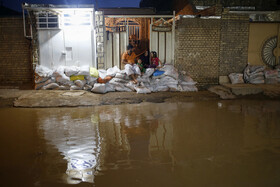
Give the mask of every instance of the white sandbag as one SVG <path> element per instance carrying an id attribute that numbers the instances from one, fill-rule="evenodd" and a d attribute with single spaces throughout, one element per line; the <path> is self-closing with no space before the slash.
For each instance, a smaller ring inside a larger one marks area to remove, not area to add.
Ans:
<path id="1" fill-rule="evenodd" d="M 155 71 L 154 68 L 147 68 L 145 72 L 142 76 L 145 77 L 150 77 L 154 72 Z"/>
<path id="2" fill-rule="evenodd" d="M 116 91 L 121 92 L 130 92 L 133 91 L 129 88 L 124 86 L 125 85 L 120 84 L 119 85 L 115 85 L 115 87 Z"/>
<path id="3" fill-rule="evenodd" d="M 97 78 L 96 77 L 88 76 L 89 75 L 85 76 L 85 77 L 87 84 L 93 86 L 96 82 L 97 84 Z"/>
<path id="4" fill-rule="evenodd" d="M 70 90 L 82 90 L 82 88 L 76 85 L 72 85 L 70 88 Z"/>
<path id="5" fill-rule="evenodd" d="M 251 74 L 258 73 L 259 72 L 263 72 L 264 71 L 266 67 L 264 66 L 256 66 L 258 65 L 253 66 L 249 65 L 250 73 Z"/>
<path id="6" fill-rule="evenodd" d="M 250 80 L 255 79 L 264 79 L 264 73 L 262 72 L 256 72 L 258 73 L 250 74 L 249 77 Z"/>
<path id="7" fill-rule="evenodd" d="M 191 92 L 198 91 L 197 87 L 194 85 L 181 85 L 177 86 L 180 87 L 177 89 L 183 92 Z"/>
<path id="8" fill-rule="evenodd" d="M 178 79 L 179 75 L 177 70 L 174 66 L 170 64 L 165 64 L 163 68 L 160 69 L 166 72 L 163 73 L 168 76 L 175 78 L 173 79 Z"/>
<path id="9" fill-rule="evenodd" d="M 36 65 L 35 72 L 36 73 L 40 76 L 43 77 L 51 77 L 53 73 L 53 70 L 50 69 L 44 66 L 40 65 L 39 65 L 37 67 Z"/>
<path id="10" fill-rule="evenodd" d="M 113 84 L 107 83 L 106 84 L 106 92 L 115 92 L 115 86 Z"/>
<path id="11" fill-rule="evenodd" d="M 169 89 L 169 91 L 174 91 L 172 92 L 179 91 L 180 91 L 177 84 L 170 84 L 168 85 L 167 85 Z"/>
<path id="12" fill-rule="evenodd" d="M 264 72 L 265 78 L 277 78 L 278 76 L 278 71 L 276 70 L 265 70 Z"/>
<path id="13" fill-rule="evenodd" d="M 169 91 L 169 87 L 167 86 L 158 85 L 154 85 L 154 87 L 153 91 L 156 92 L 162 92 Z"/>
<path id="14" fill-rule="evenodd" d="M 61 90 L 70 90 L 70 86 L 65 85 L 61 85 L 56 89 Z"/>
<path id="15" fill-rule="evenodd" d="M 70 78 L 65 75 L 63 76 L 57 76 L 55 77 L 55 81 L 58 83 L 66 84 L 70 84 L 71 83 Z"/>
<path id="16" fill-rule="evenodd" d="M 43 90 L 50 90 L 58 88 L 60 86 L 56 83 L 51 83 L 47 85 L 42 87 Z"/>
<path id="17" fill-rule="evenodd" d="M 150 92 L 152 91 L 147 88 L 143 86 L 139 86 L 135 87 L 135 89 L 138 94 L 147 94 L 152 93 Z"/>
<path id="18" fill-rule="evenodd" d="M 151 79 L 149 77 L 139 76 L 137 79 L 137 80 L 140 84 L 141 82 L 146 83 L 150 83 Z"/>
<path id="19" fill-rule="evenodd" d="M 38 90 L 42 88 L 42 87 L 54 82 L 53 79 L 48 79 L 47 81 L 37 84 L 35 84 L 35 89 Z"/>
<path id="20" fill-rule="evenodd" d="M 159 80 L 159 84 L 162 85 L 167 85 L 165 86 L 170 85 L 178 84 L 178 80 L 177 80 L 172 77 L 168 76 L 165 76 L 160 79 Z"/>
<path id="21" fill-rule="evenodd" d="M 232 84 L 240 84 L 244 83 L 243 76 L 243 74 L 239 73 L 230 73 L 228 76 Z"/>
<path id="22" fill-rule="evenodd" d="M 89 75 L 90 75 L 90 67 L 88 66 L 82 66 L 79 68 L 79 72 L 75 75 L 86 75 L 84 76 Z"/>
<path id="23" fill-rule="evenodd" d="M 126 87 L 132 90 L 133 91 L 135 91 L 135 87 L 138 86 L 131 81 L 129 81 L 129 82 L 125 84 L 125 88 Z"/>
<path id="24" fill-rule="evenodd" d="M 93 86 L 86 84 L 85 84 L 83 88 L 83 90 L 90 91 L 93 87 Z"/>
<path id="25" fill-rule="evenodd" d="M 91 92 L 96 93 L 102 93 L 103 94 L 107 92 L 106 89 L 106 84 L 102 83 L 98 83 L 94 84 L 94 86 L 91 90 Z"/>
<path id="26" fill-rule="evenodd" d="M 64 69 L 64 71 L 65 75 L 69 77 L 76 74 L 80 71 L 80 68 L 76 66 L 66 66 Z"/>
<path id="27" fill-rule="evenodd" d="M 106 76 L 108 76 L 115 77 L 116 73 L 119 73 L 120 71 L 120 69 L 116 66 L 115 66 L 112 68 L 107 69 Z"/>
<path id="28" fill-rule="evenodd" d="M 36 85 L 37 84 L 47 81 L 49 78 L 50 80 L 50 77 L 46 77 L 36 76 L 35 81 Z"/>
<path id="29" fill-rule="evenodd" d="M 99 73 L 99 77 L 103 79 L 106 77 L 107 73 L 107 71 L 103 69 L 99 69 L 98 71 Z"/>
<path id="30" fill-rule="evenodd" d="M 109 83 L 112 84 L 117 85 L 122 84 L 126 84 L 130 81 L 128 80 L 118 78 L 114 78 L 110 80 Z"/>
<path id="31" fill-rule="evenodd" d="M 75 80 L 74 83 L 75 85 L 81 88 L 83 88 L 86 83 L 86 80 Z"/>
<path id="32" fill-rule="evenodd" d="M 53 72 L 52 76 L 56 77 L 61 76 L 62 77 L 63 76 L 67 77 L 64 72 L 64 68 L 66 68 L 64 66 L 60 66 L 56 68 Z"/>
<path id="33" fill-rule="evenodd" d="M 178 84 L 183 85 L 195 85 L 197 83 L 195 82 L 188 82 L 179 80 L 178 83 Z"/>

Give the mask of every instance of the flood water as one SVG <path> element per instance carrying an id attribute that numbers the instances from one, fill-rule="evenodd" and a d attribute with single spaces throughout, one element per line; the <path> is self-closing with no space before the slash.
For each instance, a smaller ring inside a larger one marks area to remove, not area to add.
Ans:
<path id="1" fill-rule="evenodd" d="M 1 168 L 0 172 L 1 186 L 116 186 L 148 186 L 159 187 L 212 186 L 280 186 L 280 101 L 248 101 L 237 100 L 233 101 L 212 101 L 169 103 L 148 103 L 112 106 L 103 106 L 88 108 L 41 108 L 37 109 L 19 108 L 0 108 L 0 116 Z"/>

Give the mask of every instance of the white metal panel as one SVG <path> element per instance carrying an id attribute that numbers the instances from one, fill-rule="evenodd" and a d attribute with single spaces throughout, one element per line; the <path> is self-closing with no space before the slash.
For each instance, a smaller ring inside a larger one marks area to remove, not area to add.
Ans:
<path id="1" fill-rule="evenodd" d="M 119 49 L 120 51 L 119 38 L 120 37 L 119 33 L 113 33 L 113 58 L 114 66 L 118 66 L 116 67 L 121 68 L 120 65 L 120 53 Z"/>
<path id="2" fill-rule="evenodd" d="M 151 44 L 151 48 L 150 51 L 156 51 L 157 53 L 158 49 L 158 32 L 153 32 L 152 30 L 151 38 L 151 42 L 150 40 Z"/>
<path id="3" fill-rule="evenodd" d="M 158 39 L 159 44 L 158 46 L 159 48 L 157 52 L 158 54 L 158 58 L 163 62 L 165 62 L 165 51 L 166 53 L 165 49 L 166 45 L 165 47 L 165 32 L 159 32 L 159 41 Z"/>
<path id="4" fill-rule="evenodd" d="M 113 48 L 112 50 L 112 33 L 110 33 L 109 32 L 108 37 L 106 41 L 106 67 L 111 68 L 109 67 L 113 67 L 113 63 L 112 52 Z"/>
<path id="5" fill-rule="evenodd" d="M 40 64 L 47 67 L 52 68 L 58 66 L 59 64 L 64 65 L 65 65 L 65 58 L 62 52 L 64 52 L 63 32 L 59 30 L 42 30 L 38 31 L 39 46 L 40 56 Z"/>
<path id="6" fill-rule="evenodd" d="M 172 32 L 166 32 L 166 63 L 172 63 L 172 48 L 173 50 L 172 45 Z"/>

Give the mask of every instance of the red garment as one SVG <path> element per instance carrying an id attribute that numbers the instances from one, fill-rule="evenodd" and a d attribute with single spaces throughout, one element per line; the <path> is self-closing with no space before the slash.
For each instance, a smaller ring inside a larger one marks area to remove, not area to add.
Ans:
<path id="1" fill-rule="evenodd" d="M 156 68 L 159 64 L 159 58 L 157 57 L 153 58 L 152 56 L 151 61 L 153 65 L 156 65 Z"/>

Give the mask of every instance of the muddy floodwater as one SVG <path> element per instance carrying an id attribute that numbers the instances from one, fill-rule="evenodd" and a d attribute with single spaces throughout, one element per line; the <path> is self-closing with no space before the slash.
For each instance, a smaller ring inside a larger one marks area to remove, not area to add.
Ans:
<path id="1" fill-rule="evenodd" d="M 204 186 L 236 186 L 241 187 L 256 186 L 280 186 L 280 101 L 233 100 L 235 101 L 212 101 L 132 104 L 128 105 L 101 106 L 88 108 L 40 108 L 36 109 L 24 108 L 0 108 L 0 121 L 1 168 L 0 172 L 1 186 L 115 186 L 167 187 Z"/>

